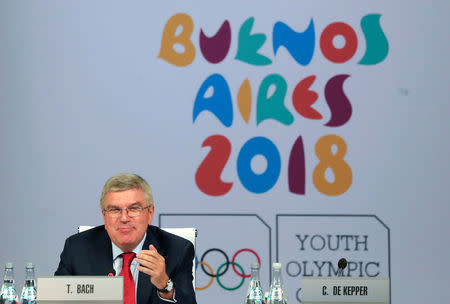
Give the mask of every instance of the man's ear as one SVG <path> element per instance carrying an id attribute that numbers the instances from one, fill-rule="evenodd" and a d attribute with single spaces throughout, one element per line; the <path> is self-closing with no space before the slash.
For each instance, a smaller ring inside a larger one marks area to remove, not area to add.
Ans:
<path id="1" fill-rule="evenodd" d="M 150 226 L 153 220 L 154 214 L 154 205 L 152 205 L 152 206 L 148 208 L 149 215 L 149 219 L 148 223 Z"/>

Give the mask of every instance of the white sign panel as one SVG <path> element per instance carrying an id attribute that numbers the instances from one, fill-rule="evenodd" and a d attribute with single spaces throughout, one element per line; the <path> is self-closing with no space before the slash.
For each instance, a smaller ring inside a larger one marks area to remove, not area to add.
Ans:
<path id="1" fill-rule="evenodd" d="M 385 304 L 389 304 L 389 279 L 383 278 L 310 278 L 304 277 L 302 280 L 302 304 L 316 304 L 339 303 L 350 303 L 355 304 L 364 303 Z"/>
<path id="2" fill-rule="evenodd" d="M 37 301 L 41 304 L 50 304 L 71 302 L 71 304 L 84 303 L 100 303 L 119 304 L 123 303 L 123 277 L 119 276 L 112 276 L 108 277 L 100 276 L 58 276 L 56 277 L 39 277 L 37 281 Z"/>

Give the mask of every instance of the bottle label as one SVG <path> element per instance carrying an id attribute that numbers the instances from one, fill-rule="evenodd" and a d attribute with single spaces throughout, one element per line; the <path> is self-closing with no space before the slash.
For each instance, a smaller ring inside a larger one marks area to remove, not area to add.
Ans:
<path id="1" fill-rule="evenodd" d="M 25 299 L 29 301 L 35 301 L 37 296 L 37 292 L 35 287 L 28 287 L 23 291 L 22 298 L 23 299 Z"/>
<path id="2" fill-rule="evenodd" d="M 269 296 L 272 301 L 281 301 L 283 298 L 282 290 L 280 289 L 275 289 L 271 292 L 270 296 Z"/>
<path id="3" fill-rule="evenodd" d="M 253 300 L 260 301 L 263 299 L 263 293 L 261 288 L 255 288 L 250 292 L 249 299 Z"/>
<path id="4" fill-rule="evenodd" d="M 16 300 L 17 296 L 17 294 L 15 288 L 11 286 L 8 286 L 4 291 L 2 295 L 2 298 L 6 300 L 10 300 L 12 301 Z"/>

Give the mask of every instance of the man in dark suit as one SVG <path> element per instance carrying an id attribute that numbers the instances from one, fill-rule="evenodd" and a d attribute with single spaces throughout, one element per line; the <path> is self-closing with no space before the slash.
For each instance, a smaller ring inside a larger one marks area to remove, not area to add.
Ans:
<path id="1" fill-rule="evenodd" d="M 107 275 L 113 271 L 124 276 L 124 303 L 149 304 L 175 302 L 185 304 L 196 304 L 195 294 L 192 283 L 192 266 L 194 255 L 194 249 L 192 243 L 182 238 L 164 231 L 157 227 L 151 225 L 154 214 L 153 196 L 150 187 L 144 179 L 134 174 L 119 174 L 110 178 L 104 186 L 100 202 L 105 225 L 96 227 L 87 231 L 71 236 L 66 240 L 59 265 L 54 275 Z"/>

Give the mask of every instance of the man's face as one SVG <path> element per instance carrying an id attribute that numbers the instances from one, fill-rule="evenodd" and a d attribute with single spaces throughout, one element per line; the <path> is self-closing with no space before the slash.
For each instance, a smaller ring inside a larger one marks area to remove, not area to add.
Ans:
<path id="1" fill-rule="evenodd" d="M 136 217 L 129 217 L 125 209 L 134 206 L 147 207 L 147 205 L 144 192 L 140 189 L 132 189 L 128 190 L 112 192 L 108 192 L 105 197 L 105 209 L 112 208 L 124 208 L 116 219 L 103 211 L 103 216 L 106 230 L 113 243 L 125 252 L 132 251 L 138 245 L 145 235 L 148 225 L 152 222 L 154 214 L 154 206 L 145 209 Z"/>

